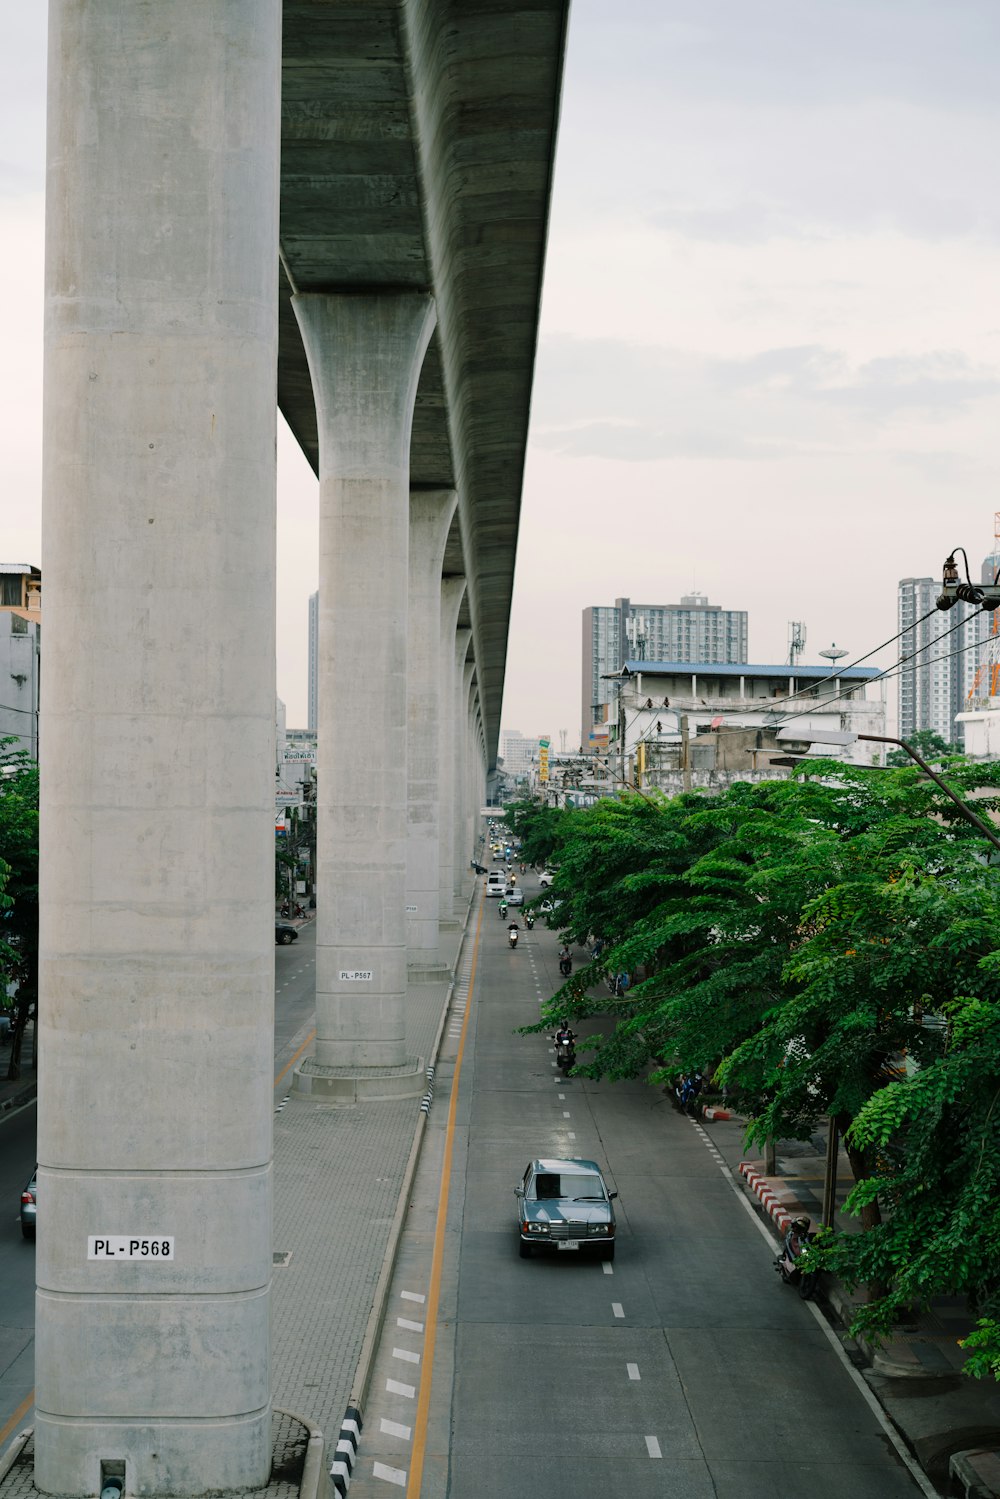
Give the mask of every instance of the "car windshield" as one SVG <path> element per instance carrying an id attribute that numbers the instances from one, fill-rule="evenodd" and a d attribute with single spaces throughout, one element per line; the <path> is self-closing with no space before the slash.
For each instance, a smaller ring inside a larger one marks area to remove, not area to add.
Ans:
<path id="1" fill-rule="evenodd" d="M 535 1200 L 560 1199 L 585 1200 L 605 1200 L 605 1195 L 600 1178 L 592 1174 L 575 1174 L 562 1175 L 546 1172 L 540 1172 L 534 1177 L 533 1194 Z"/>

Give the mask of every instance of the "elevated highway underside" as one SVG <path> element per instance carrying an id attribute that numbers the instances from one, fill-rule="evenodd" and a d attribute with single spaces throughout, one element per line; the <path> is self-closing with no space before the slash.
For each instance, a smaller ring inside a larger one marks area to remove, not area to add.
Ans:
<path id="1" fill-rule="evenodd" d="M 311 380 L 291 296 L 305 293 L 406 289 L 433 293 L 439 319 L 421 372 L 412 430 L 410 488 L 457 490 L 458 507 L 445 550 L 444 574 L 466 576 L 468 589 L 458 627 L 470 627 L 490 763 L 496 753 L 567 16 L 564 0 L 286 0 L 283 6 L 280 319 L 278 390 L 280 408 L 314 470 L 319 470 L 317 421 Z"/>

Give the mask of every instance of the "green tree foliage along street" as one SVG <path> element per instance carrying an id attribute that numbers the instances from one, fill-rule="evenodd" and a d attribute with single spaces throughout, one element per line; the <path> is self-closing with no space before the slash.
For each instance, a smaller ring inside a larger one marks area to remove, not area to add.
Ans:
<path id="1" fill-rule="evenodd" d="M 37 999 L 38 975 L 38 825 L 39 785 L 37 765 L 22 752 L 11 750 L 15 740 L 0 740 L 0 967 L 5 983 L 17 980 L 17 1001 L 14 1015 L 8 1077 L 20 1077 L 22 1043 L 29 1014 Z"/>
<path id="2" fill-rule="evenodd" d="M 890 1330 L 902 1311 L 941 1294 L 965 1294 L 982 1322 L 968 1343 L 970 1373 L 1000 1375 L 1000 877 L 984 838 L 918 769 L 873 770 L 814 760 L 797 779 L 734 785 L 719 796 L 626 797 L 571 812 L 522 802 L 507 817 L 527 848 L 537 835 L 559 870 L 553 892 L 564 902 L 550 919 L 584 945 L 603 938 L 599 960 L 575 974 L 550 1002 L 537 1030 L 561 1016 L 607 1015 L 615 1022 L 579 1068 L 589 1075 L 670 1081 L 678 1072 L 700 1071 L 739 1098 L 751 1141 L 808 1137 L 830 1115 L 843 1133 L 856 1183 L 847 1204 L 867 1231 L 825 1235 L 814 1252 L 818 1260 L 848 1283 L 870 1288 L 855 1329 L 873 1338 Z M 946 767 L 950 786 L 961 795 L 978 789 L 977 812 L 994 808 L 1000 767 L 955 760 Z M 611 997 L 603 977 L 625 970 L 632 979 L 625 997 Z"/>

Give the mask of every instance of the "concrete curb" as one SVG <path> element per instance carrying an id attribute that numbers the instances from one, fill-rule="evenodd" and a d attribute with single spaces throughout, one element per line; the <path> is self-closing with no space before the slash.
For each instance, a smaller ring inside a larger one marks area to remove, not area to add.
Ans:
<path id="1" fill-rule="evenodd" d="M 756 1171 L 752 1163 L 744 1161 L 739 1164 L 738 1170 L 752 1192 L 756 1195 L 782 1236 L 787 1232 L 793 1216 L 786 1211 L 778 1195 L 771 1189 L 766 1178 Z"/>
<path id="2" fill-rule="evenodd" d="M 299 1491 L 300 1499 L 325 1499 L 328 1487 L 324 1457 L 325 1453 L 325 1438 L 323 1432 L 304 1417 L 280 1407 L 274 1406 L 273 1410 L 275 1415 L 284 1415 L 297 1422 L 309 1433 Z"/>
<path id="3" fill-rule="evenodd" d="M 973 1449 L 952 1454 L 949 1463 L 949 1475 L 954 1486 L 962 1492 L 966 1499 L 995 1499 L 1000 1492 L 1000 1454 L 991 1449 Z"/>
<path id="4" fill-rule="evenodd" d="M 20 1455 L 33 1433 L 33 1427 L 28 1426 L 14 1435 L 5 1451 L 0 1454 L 0 1484 L 4 1481 Z"/>
<path id="5" fill-rule="evenodd" d="M 357 1366 L 330 1476 L 337 1494 L 346 1495 L 363 1422 L 363 1411 L 370 1385 L 377 1350 L 385 1320 L 389 1293 L 411 1193 L 433 1098 L 433 1081 L 446 1022 L 454 995 L 455 983 L 469 929 L 469 918 L 478 890 L 478 879 L 470 895 L 450 982 L 427 1066 L 428 1090 L 420 1104 L 413 1141 L 400 1190 Z"/>
<path id="6" fill-rule="evenodd" d="M 33 1101 L 37 1095 L 37 1081 L 28 1082 L 19 1092 L 10 1095 L 0 1101 L 0 1114 L 19 1108 Z"/>

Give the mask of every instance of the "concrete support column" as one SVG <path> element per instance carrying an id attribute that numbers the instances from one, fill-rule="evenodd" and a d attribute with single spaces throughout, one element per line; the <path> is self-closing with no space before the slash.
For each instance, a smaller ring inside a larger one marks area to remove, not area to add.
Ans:
<path id="1" fill-rule="evenodd" d="M 45 666 L 42 711 L 38 1151 L 41 1212 L 37 1245 L 35 1487 L 49 1494 L 98 1495 L 104 1463 L 122 1475 L 126 1494 L 188 1495 L 265 1486 L 271 1462 L 269 1358 L 273 988 L 274 589 L 280 10 L 271 0 L 181 0 L 168 8 L 119 0 L 50 0 L 44 443 Z"/>
<path id="2" fill-rule="evenodd" d="M 317 866 L 317 1037 L 314 1057 L 298 1070 L 296 1090 L 341 1095 L 341 1072 L 390 1068 L 413 1074 L 405 1049 L 407 774 L 407 625 L 410 429 L 419 373 L 434 324 L 433 298 L 422 292 L 304 294 L 293 298 L 311 373 L 319 427 L 320 473 Z"/>
<path id="3" fill-rule="evenodd" d="M 457 629 L 457 619 L 466 591 L 466 580 L 462 576 L 442 579 L 441 614 L 441 711 L 439 717 L 440 815 L 439 866 L 439 908 L 441 929 L 454 929 L 456 925 L 454 908 L 455 854 L 455 827 L 459 813 L 456 772 L 456 716 L 454 710 L 456 698 L 456 661 L 464 658 L 472 632 L 468 628 Z"/>
<path id="4" fill-rule="evenodd" d="M 469 820 L 470 777 L 469 768 L 469 698 L 476 667 L 474 661 L 466 661 L 456 672 L 456 684 L 458 697 L 456 719 L 456 743 L 457 759 L 456 776 L 459 812 L 456 821 L 454 900 L 459 911 L 463 909 L 467 894 L 470 871 Z"/>
<path id="5" fill-rule="evenodd" d="M 455 491 L 411 492 L 409 519 L 408 688 L 408 826 L 406 896 L 406 927 L 408 968 L 410 980 L 433 979 L 444 975 L 438 956 L 440 901 L 439 853 L 441 812 L 440 725 L 442 701 L 441 665 L 442 567 L 446 543 L 457 503 Z"/>

